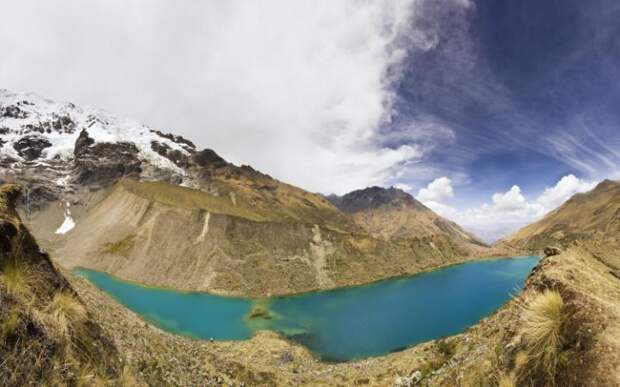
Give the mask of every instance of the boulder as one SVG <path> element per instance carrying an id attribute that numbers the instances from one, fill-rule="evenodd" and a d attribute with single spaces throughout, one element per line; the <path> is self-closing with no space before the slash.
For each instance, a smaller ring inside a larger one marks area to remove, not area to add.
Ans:
<path id="1" fill-rule="evenodd" d="M 546 246 L 543 251 L 546 258 L 547 257 L 557 255 L 558 255 L 561 253 L 561 249 L 557 247 L 551 246 Z"/>
<path id="2" fill-rule="evenodd" d="M 417 371 L 412 372 L 410 376 L 400 376 L 396 378 L 394 383 L 394 387 L 411 387 L 416 385 L 420 382 L 422 378 L 422 374 L 421 371 L 417 370 Z"/>

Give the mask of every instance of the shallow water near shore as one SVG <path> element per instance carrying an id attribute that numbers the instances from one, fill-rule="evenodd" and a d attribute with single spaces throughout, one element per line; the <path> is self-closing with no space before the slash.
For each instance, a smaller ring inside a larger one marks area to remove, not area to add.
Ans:
<path id="1" fill-rule="evenodd" d="M 279 332 L 290 339 L 306 346 L 325 360 L 342 361 L 381 355 L 426 341 L 459 333 L 496 310 L 521 290 L 525 279 L 540 258 L 533 256 L 528 257 L 475 261 L 435 270 L 408 277 L 385 280 L 367 285 L 258 300 L 235 297 L 227 297 L 195 292 L 185 292 L 147 287 L 124 281 L 105 273 L 81 268 L 75 269 L 74 273 L 87 279 L 148 321 L 169 332 L 206 339 L 227 340 L 238 340 L 250 338 L 256 330 L 267 329 Z"/>

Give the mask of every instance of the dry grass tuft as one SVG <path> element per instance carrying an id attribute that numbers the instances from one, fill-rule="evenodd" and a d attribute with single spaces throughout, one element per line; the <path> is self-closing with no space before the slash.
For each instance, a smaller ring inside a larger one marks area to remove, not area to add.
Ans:
<path id="1" fill-rule="evenodd" d="M 135 243 L 135 235 L 129 235 L 124 238 L 115 242 L 107 243 L 101 248 L 101 252 L 103 253 L 120 255 L 124 255 L 132 249 Z"/>
<path id="2" fill-rule="evenodd" d="M 564 300 L 559 292 L 547 290 L 539 294 L 528 304 L 523 306 L 522 321 L 522 333 L 525 349 L 516 356 L 515 363 L 517 371 L 521 374 L 530 375 L 534 373 L 548 381 L 553 385 L 562 357 L 562 348 L 564 341 L 563 329 L 566 317 Z"/>
<path id="3" fill-rule="evenodd" d="M 30 294 L 30 274 L 26 266 L 20 264 L 12 260 L 6 262 L 2 268 L 2 271 L 0 277 L 4 283 L 9 294 L 16 296 L 24 296 Z"/>
<path id="4" fill-rule="evenodd" d="M 20 312 L 17 308 L 13 307 L 14 308 L 9 309 L 7 317 L 0 323 L 0 345 L 6 341 L 7 337 L 11 335 L 21 324 L 21 317 Z"/>
<path id="5" fill-rule="evenodd" d="M 515 356 L 514 365 L 515 363 L 515 369 L 520 370 L 524 369 L 524 368 L 527 364 L 529 360 L 528 354 L 524 351 L 519 351 Z"/>
<path id="6" fill-rule="evenodd" d="M 119 386 L 124 387 L 134 387 L 138 386 L 138 384 L 132 371 L 130 367 L 126 366 L 125 366 L 118 380 L 118 382 Z"/>
<path id="7" fill-rule="evenodd" d="M 500 376 L 498 383 L 498 387 L 516 387 L 517 385 L 514 374 L 504 374 Z"/>
<path id="8" fill-rule="evenodd" d="M 45 310 L 46 314 L 44 319 L 47 324 L 46 325 L 55 333 L 62 337 L 67 336 L 71 329 L 76 329 L 87 319 L 87 312 L 83 304 L 75 298 L 75 296 L 67 292 L 60 292 L 54 296 L 52 301 Z"/>

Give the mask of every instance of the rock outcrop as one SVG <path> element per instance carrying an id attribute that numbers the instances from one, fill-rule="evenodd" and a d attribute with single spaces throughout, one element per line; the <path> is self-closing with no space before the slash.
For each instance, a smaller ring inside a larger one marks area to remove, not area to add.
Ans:
<path id="1" fill-rule="evenodd" d="M 547 257 L 557 255 L 561 253 L 561 249 L 557 247 L 549 246 L 548 246 L 543 249 L 544 256 Z"/>

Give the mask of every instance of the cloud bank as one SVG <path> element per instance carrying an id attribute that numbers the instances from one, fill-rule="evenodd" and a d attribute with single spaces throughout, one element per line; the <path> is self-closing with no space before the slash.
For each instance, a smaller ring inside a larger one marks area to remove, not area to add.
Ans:
<path id="1" fill-rule="evenodd" d="M 449 204 L 449 200 L 454 197 L 454 189 L 449 178 L 443 177 L 436 179 L 418 192 L 417 199 L 439 214 L 452 220 L 477 233 L 487 241 L 492 242 L 516 230 L 522 226 L 535 221 L 562 204 L 572 196 L 577 193 L 589 191 L 595 187 L 597 182 L 586 181 L 571 174 L 561 178 L 554 186 L 548 187 L 537 197 L 533 200 L 528 200 L 523 194 L 519 186 L 513 185 L 508 191 L 493 193 L 490 203 L 485 203 L 478 207 L 458 209 Z"/>
<path id="2" fill-rule="evenodd" d="M 17 91 L 32 91 L 52 98 L 101 107 L 159 128 L 184 134 L 202 146 L 213 148 L 235 163 L 250 164 L 279 178 L 313 191 L 342 193 L 357 188 L 394 181 L 396 169 L 406 163 L 411 165 L 422 158 L 434 144 L 427 140 L 436 134 L 426 130 L 405 142 L 391 143 L 382 140 L 377 128 L 390 121 L 394 112 L 394 86 L 401 77 L 403 61 L 409 50 L 429 51 L 439 43 L 437 36 L 415 25 L 425 10 L 416 0 L 358 0 L 298 2 L 275 0 L 261 2 L 229 1 L 189 2 L 180 7 L 171 1 L 115 1 L 67 2 L 55 0 L 43 2 L 26 0 L 4 4 L 0 31 L 0 44 L 3 48 L 3 59 L 0 63 L 0 86 Z M 458 0 L 447 5 L 451 7 L 471 7 L 468 1 Z"/>

